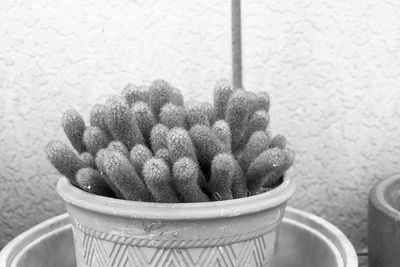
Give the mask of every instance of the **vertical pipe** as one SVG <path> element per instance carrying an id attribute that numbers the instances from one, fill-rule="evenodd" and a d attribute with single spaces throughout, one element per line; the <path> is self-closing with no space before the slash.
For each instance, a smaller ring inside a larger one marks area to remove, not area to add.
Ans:
<path id="1" fill-rule="evenodd" d="M 231 17 L 232 21 L 232 79 L 234 88 L 243 88 L 242 81 L 242 59 L 241 36 L 241 0 L 231 0 L 231 7 L 232 13 Z"/>

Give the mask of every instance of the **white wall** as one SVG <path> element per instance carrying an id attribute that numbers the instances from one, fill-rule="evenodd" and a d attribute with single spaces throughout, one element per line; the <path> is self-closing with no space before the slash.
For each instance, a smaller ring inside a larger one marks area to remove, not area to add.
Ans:
<path id="1" fill-rule="evenodd" d="M 34 1 L 3 1 L 0 5 L 0 223 L 0 248 L 17 234 L 43 220 L 64 211 L 64 207 L 55 191 L 55 185 L 59 175 L 49 164 L 44 153 L 44 148 L 49 139 L 58 138 L 66 141 L 60 125 L 61 113 L 68 108 L 74 108 L 87 118 L 92 105 L 105 99 L 107 95 L 120 92 L 127 83 L 147 83 L 156 78 L 168 79 L 192 98 L 211 98 L 213 85 L 216 77 L 229 77 L 231 61 L 230 48 L 230 7 L 227 1 L 219 0 L 209 4 L 204 1 L 111 0 L 56 1 L 38 0 Z"/>
<path id="2" fill-rule="evenodd" d="M 359 248 L 364 248 L 366 239 L 367 193 L 375 181 L 400 170 L 400 1 L 363 0 L 355 1 L 273 1 L 249 0 L 243 7 L 244 34 L 243 38 L 245 75 L 244 82 L 249 89 L 270 91 L 272 102 L 271 116 L 273 129 L 286 135 L 297 152 L 297 160 L 292 172 L 296 178 L 298 189 L 292 205 L 318 214 L 339 226 Z"/>
<path id="3" fill-rule="evenodd" d="M 4 0 L 0 8 L 0 248 L 18 233 L 47 218 L 64 211 L 62 204 L 55 192 L 55 186 L 58 176 L 47 161 L 43 151 L 46 144 L 52 137 L 65 140 L 60 125 L 60 114 L 67 108 L 75 108 L 86 117 L 92 104 L 104 100 L 107 95 L 118 92 L 127 82 L 146 83 L 157 78 L 165 78 L 182 89 L 188 98 L 211 101 L 214 81 L 222 77 L 230 77 L 230 1 L 194 1 L 190 0 L 168 1 L 153 0 L 13 1 Z M 375 181 L 399 170 L 398 161 L 400 157 L 400 91 L 400 9 L 398 1 L 277 1 L 247 0 L 243 3 L 244 84 L 246 88 L 253 91 L 267 90 L 272 98 L 272 130 L 286 135 L 297 154 L 296 164 L 291 172 L 299 187 L 291 205 L 314 212 L 338 225 L 360 249 L 365 246 L 367 192 Z"/>

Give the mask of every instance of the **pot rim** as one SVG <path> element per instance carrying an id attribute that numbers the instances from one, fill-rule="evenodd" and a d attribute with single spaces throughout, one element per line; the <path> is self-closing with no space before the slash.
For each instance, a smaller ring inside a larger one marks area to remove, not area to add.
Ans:
<path id="1" fill-rule="evenodd" d="M 378 208 L 383 212 L 389 216 L 392 217 L 400 219 L 400 211 L 393 207 L 393 205 L 387 201 L 387 197 L 386 193 L 388 189 L 390 189 L 392 184 L 397 181 L 400 181 L 400 173 L 395 173 L 376 183 L 372 189 L 371 189 L 369 197 L 371 202 Z"/>
<path id="2" fill-rule="evenodd" d="M 177 220 L 200 219 L 212 219 L 238 216 L 255 213 L 284 204 L 291 198 L 295 191 L 295 185 L 289 176 L 285 176 L 282 183 L 277 187 L 270 191 L 253 196 L 237 199 L 211 202 L 191 203 L 163 203 L 130 201 L 111 198 L 92 194 L 84 191 L 72 185 L 66 177 L 61 177 L 57 184 L 57 192 L 67 204 L 101 214 L 122 217 L 161 220 Z"/>

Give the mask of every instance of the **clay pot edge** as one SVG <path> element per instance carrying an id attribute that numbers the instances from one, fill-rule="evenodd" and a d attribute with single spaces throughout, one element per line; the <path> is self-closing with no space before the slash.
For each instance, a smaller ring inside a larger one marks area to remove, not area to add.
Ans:
<path id="1" fill-rule="evenodd" d="M 67 204 L 80 208 L 103 214 L 122 217 L 161 220 L 175 220 L 210 219 L 240 216 L 260 212 L 267 209 L 281 205 L 288 201 L 294 193 L 296 187 L 290 177 L 286 176 L 283 181 L 276 189 L 254 196 L 237 199 L 213 202 L 193 203 L 162 203 L 129 201 L 110 198 L 91 194 L 73 186 L 66 177 L 61 177 L 57 184 L 57 191 Z"/>

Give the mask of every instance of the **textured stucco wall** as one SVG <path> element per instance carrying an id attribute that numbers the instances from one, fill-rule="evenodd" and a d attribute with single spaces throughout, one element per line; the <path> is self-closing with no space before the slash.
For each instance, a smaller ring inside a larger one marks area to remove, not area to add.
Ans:
<path id="1" fill-rule="evenodd" d="M 21 1 L 9 1 L 0 4 L 0 226 L 0 247 L 18 233 L 47 218 L 64 211 L 63 205 L 55 193 L 55 185 L 58 175 L 48 163 L 43 152 L 45 144 L 52 138 L 65 139 L 60 127 L 60 113 L 68 108 L 75 108 L 86 117 L 92 104 L 104 100 L 107 95 L 118 92 L 127 82 L 142 83 L 161 77 L 180 87 L 189 98 L 211 101 L 214 79 L 230 76 L 230 1 L 169 1 L 145 0 Z M 367 192 L 376 180 L 399 170 L 398 161 L 400 157 L 400 104 L 400 64 L 400 11 L 398 1 L 277 1 L 245 0 L 243 6 L 244 86 L 253 91 L 267 90 L 272 96 L 272 130 L 286 134 L 297 153 L 296 163 L 291 172 L 298 185 L 298 191 L 291 205 L 316 213 L 338 225 L 361 250 L 365 245 Z"/>
<path id="2" fill-rule="evenodd" d="M 271 114 L 273 131 L 284 133 L 297 153 L 296 163 L 292 171 L 298 185 L 297 193 L 291 203 L 295 206 L 318 214 L 339 226 L 350 238 L 359 250 L 366 246 L 367 193 L 375 181 L 400 170 L 400 1 L 315 1 L 311 0 L 297 1 L 273 1 L 249 0 L 243 7 L 243 45 L 244 83 L 249 89 L 270 91 L 272 101 Z"/>
<path id="3" fill-rule="evenodd" d="M 46 144 L 51 138 L 59 138 L 66 141 L 60 125 L 61 113 L 68 108 L 74 108 L 87 118 L 91 107 L 94 103 L 103 101 L 108 95 L 120 92 L 127 83 L 147 83 L 158 77 L 169 80 L 192 98 L 207 97 L 211 99 L 212 92 L 205 89 L 213 87 L 215 77 L 229 77 L 231 60 L 230 49 L 230 7 L 228 1 L 201 1 L 117 0 L 113 1 L 105 0 L 61 1 L 40 0 L 36 1 L 3 1 L 0 5 L 0 174 L 0 248 L 17 234 L 45 219 L 64 211 L 64 207 L 54 189 L 58 175 L 48 162 L 43 151 Z"/>

